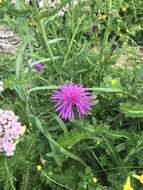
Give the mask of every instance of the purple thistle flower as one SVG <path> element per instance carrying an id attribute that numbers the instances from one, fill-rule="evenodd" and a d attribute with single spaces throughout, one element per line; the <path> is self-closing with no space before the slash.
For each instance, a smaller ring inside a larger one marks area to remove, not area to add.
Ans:
<path id="1" fill-rule="evenodd" d="M 38 63 L 36 64 L 35 65 L 35 69 L 38 71 L 42 70 L 44 66 L 42 63 Z"/>
<path id="2" fill-rule="evenodd" d="M 52 99 L 55 103 L 55 108 L 57 112 L 58 112 L 60 117 L 66 120 L 70 120 L 70 119 L 74 118 L 74 111 L 75 111 L 80 115 L 78 116 L 82 117 L 88 114 L 88 112 L 91 108 L 92 104 L 91 106 L 92 97 L 86 88 L 82 87 L 81 85 L 73 84 L 66 84 L 64 85 L 63 85 L 53 92 L 52 97 Z"/>

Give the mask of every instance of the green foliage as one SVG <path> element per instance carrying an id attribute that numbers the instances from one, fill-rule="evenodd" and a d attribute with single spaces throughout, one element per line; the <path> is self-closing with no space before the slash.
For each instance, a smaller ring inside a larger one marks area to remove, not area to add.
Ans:
<path id="1" fill-rule="evenodd" d="M 27 127 L 26 132 L 17 145 L 14 157 L 7 157 L 0 152 L 0 190 L 63 190 L 67 189 L 72 190 L 121 190 L 128 176 L 132 176 L 133 173 L 141 174 L 143 169 L 143 118 L 143 89 L 142 85 L 143 73 L 142 31 L 143 23 L 143 11 L 142 0 L 80 0 L 77 5 L 74 5 L 72 0 L 62 0 L 62 4 L 54 8 L 47 7 L 42 9 L 37 6 L 36 0 L 32 1 L 32 5 L 26 3 L 22 0 L 17 0 L 15 4 L 11 4 L 10 0 L 0 1 L 0 23 L 6 25 L 16 33 L 20 40 L 20 44 L 16 54 L 12 55 L 0 52 L 0 80 L 4 82 L 4 91 L 0 96 L 0 108 L 13 110 L 19 117 L 20 122 Z M 89 115 L 84 118 L 80 118 L 76 117 L 70 121 L 64 121 L 56 113 L 51 100 L 51 93 L 60 85 L 69 82 L 79 83 L 87 87 L 92 94 L 93 98 L 93 105 Z M 63 17 L 59 17 L 57 13 L 68 2 L 69 6 Z M 142 189 L 142 185 L 137 179 L 131 179 L 131 183 L 134 188 Z M 34 67 L 36 63 L 42 63 L 45 67 L 40 71 L 36 71 Z M 0 50 L 1 52 L 1 36 L 0 38 Z"/>
<path id="2" fill-rule="evenodd" d="M 126 116 L 126 117 L 141 118 L 143 117 L 143 105 L 139 104 L 126 103 L 122 103 L 121 106 L 121 110 Z"/>
<path id="3" fill-rule="evenodd" d="M 63 136 L 63 135 L 59 137 L 57 142 L 63 147 L 66 148 L 70 149 L 79 142 L 83 140 L 92 138 L 94 132 L 95 132 L 94 128 L 91 128 L 91 131 L 88 127 L 88 129 L 82 128 L 78 129 L 76 129 L 72 131 L 69 132 Z"/>

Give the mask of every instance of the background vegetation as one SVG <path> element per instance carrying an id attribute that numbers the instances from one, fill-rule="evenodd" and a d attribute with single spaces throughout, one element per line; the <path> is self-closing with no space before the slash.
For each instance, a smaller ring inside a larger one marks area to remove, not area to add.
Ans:
<path id="1" fill-rule="evenodd" d="M 39 9 L 35 1 L 30 5 L 19 0 L 15 5 L 8 1 L 0 2 L 0 23 L 6 25 L 14 31 L 20 39 L 20 45 L 16 54 L 13 55 L 2 52 L 0 55 L 0 80 L 4 82 L 4 91 L 1 95 L 0 100 L 0 105 L 2 109 L 11 109 L 19 116 L 22 124 L 26 125 L 27 129 L 25 135 L 21 138 L 13 157 L 7 157 L 1 153 L 0 157 L 0 189 L 3 190 L 62 190 L 66 189 L 77 190 L 122 190 L 128 175 L 136 174 L 141 175 L 143 170 L 143 87 L 142 83 L 143 79 L 143 59 L 142 55 L 143 17 L 143 11 L 142 0 L 80 0 L 75 6 L 71 0 L 64 0 L 60 5 L 55 8 L 51 8 Z M 50 98 L 52 91 L 59 85 L 70 81 L 82 84 L 90 89 L 94 97 L 94 104 L 90 115 L 83 119 L 76 118 L 71 121 L 63 121 L 56 113 Z M 57 16 L 57 12 L 69 2 L 69 7 L 63 17 Z M 143 189 L 142 184 L 133 178 L 131 178 L 132 187 L 136 189 Z M 42 70 L 36 71 L 34 65 L 41 62 L 44 66 Z"/>

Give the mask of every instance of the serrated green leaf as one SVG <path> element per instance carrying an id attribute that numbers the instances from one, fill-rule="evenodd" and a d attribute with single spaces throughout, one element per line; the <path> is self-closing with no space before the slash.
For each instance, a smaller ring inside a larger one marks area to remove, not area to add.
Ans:
<path id="1" fill-rule="evenodd" d="M 126 116 L 127 117 L 138 118 L 143 117 L 143 105 L 139 104 L 125 103 L 121 103 L 123 104 L 120 104 L 121 113 L 122 111 Z"/>

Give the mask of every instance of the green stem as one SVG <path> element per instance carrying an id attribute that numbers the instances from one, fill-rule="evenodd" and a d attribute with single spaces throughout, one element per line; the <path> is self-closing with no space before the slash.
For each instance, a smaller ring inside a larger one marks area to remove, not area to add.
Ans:
<path id="1" fill-rule="evenodd" d="M 110 11 L 112 7 L 112 0 L 109 0 L 108 15 L 108 19 L 107 26 L 104 37 L 103 42 L 103 46 L 102 50 L 101 54 L 102 52 L 101 59 L 101 67 L 100 71 L 101 75 L 100 80 L 102 78 L 104 69 L 104 64 L 105 58 L 104 51 L 106 47 L 108 40 L 109 36 L 109 32 L 110 20 L 111 20 L 110 15 Z"/>
<path id="2" fill-rule="evenodd" d="M 43 171 L 40 172 L 48 179 L 48 180 L 57 185 L 69 190 L 73 190 L 72 189 L 56 181 L 50 177 Z"/>
<path id="3" fill-rule="evenodd" d="M 66 54 L 63 64 L 64 67 L 66 64 L 67 59 L 68 57 L 73 44 L 75 37 L 76 34 L 78 29 L 84 18 L 84 15 L 80 20 L 74 31 L 73 35 L 70 42 L 69 47 Z"/>
<path id="4" fill-rule="evenodd" d="M 40 17 L 39 11 L 37 7 L 35 0 L 34 2 L 34 7 L 36 12 L 37 20 L 38 27 L 41 34 L 44 45 L 48 51 L 53 62 L 54 62 L 54 57 L 51 49 L 49 45 L 48 40 L 45 29 L 44 25 L 44 21 L 41 20 Z"/>
<path id="5" fill-rule="evenodd" d="M 10 172 L 9 169 L 6 158 L 5 160 L 5 168 L 7 172 L 7 179 L 8 177 L 10 182 L 11 188 L 12 190 L 16 190 L 16 188 L 14 186 L 12 177 Z"/>

